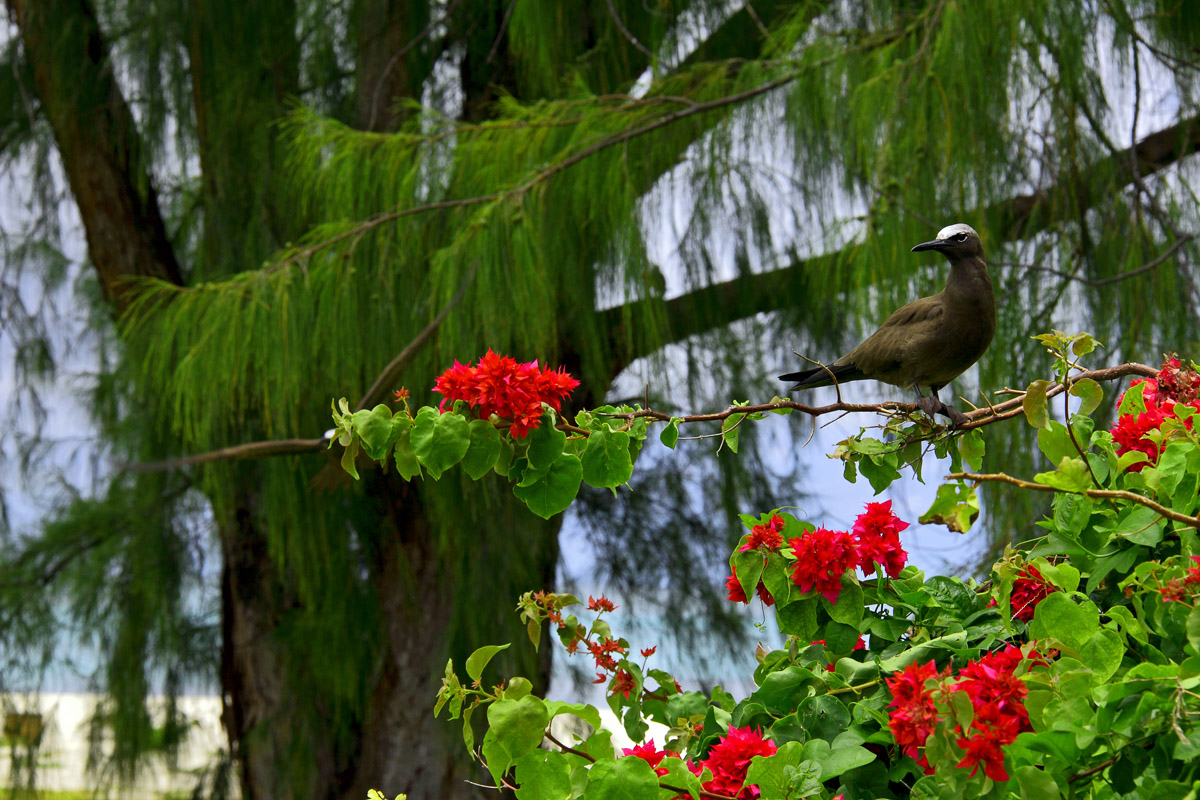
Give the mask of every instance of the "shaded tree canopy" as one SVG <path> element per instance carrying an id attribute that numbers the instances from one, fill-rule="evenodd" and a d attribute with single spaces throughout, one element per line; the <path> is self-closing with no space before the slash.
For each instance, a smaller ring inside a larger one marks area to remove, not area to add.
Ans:
<path id="1" fill-rule="evenodd" d="M 328 426 L 329 396 L 358 397 L 464 285 L 463 299 L 399 378 L 423 402 L 438 370 L 490 348 L 567 367 L 584 381 L 575 402 L 594 406 L 627 374 L 664 407 L 779 391 L 770 380 L 793 346 L 822 358 L 841 351 L 885 312 L 941 280 L 907 249 L 950 221 L 968 221 L 984 236 L 1001 302 L 997 340 L 979 368 L 979 386 L 1017 385 L 1044 360 L 1029 332 L 1071 325 L 1090 328 L 1118 360 L 1195 346 L 1197 329 L 1195 166 L 1200 7 L 1188 0 L 1080 4 L 1034 0 L 715 3 L 704 0 L 530 0 L 185 2 L 96 0 L 7 0 L 10 23 L 0 71 L 0 142 L 26 209 L 6 231 L 2 331 L 29 386 L 53 373 L 52 317 L 23 300 L 22 283 L 63 284 L 58 206 L 73 202 L 88 240 L 88 270 L 66 296 L 95 312 L 86 342 L 98 355 L 89 403 L 112 464 L 170 459 L 255 440 L 317 437 Z M 243 797 L 362 797 L 369 785 L 426 796 L 471 796 L 469 769 L 427 710 L 445 656 L 521 636 L 510 603 L 521 591 L 553 583 L 559 525 L 530 518 L 499 482 L 410 484 L 374 471 L 354 486 L 328 481 L 327 460 L 309 455 L 214 463 L 156 473 L 105 468 L 103 488 L 63 504 L 41 528 L 6 543 L 2 602 L 5 663 L 36 672 L 55 637 L 67 630 L 98 651 L 118 760 L 126 777 L 152 743 L 144 696 L 160 680 L 172 694 L 194 679 L 219 680 Z M 802 487 L 762 478 L 763 449 L 750 446 L 739 463 L 697 461 L 650 475 L 632 501 L 594 497 L 590 510 L 606 559 L 629 589 L 689 577 L 676 619 L 721 609 L 702 562 L 726 552 L 721 510 L 793 500 Z M 1005 541 L 1032 510 L 993 494 L 992 535 Z M 686 469 L 710 470 L 708 506 L 679 480 Z M 1003 442 L 1017 472 L 1033 458 L 1027 442 Z M 641 555 L 667 543 L 680 554 L 650 569 Z M 546 663 L 508 663 L 502 670 L 545 678 Z M 29 475 L 43 475 L 50 465 L 30 442 Z"/>

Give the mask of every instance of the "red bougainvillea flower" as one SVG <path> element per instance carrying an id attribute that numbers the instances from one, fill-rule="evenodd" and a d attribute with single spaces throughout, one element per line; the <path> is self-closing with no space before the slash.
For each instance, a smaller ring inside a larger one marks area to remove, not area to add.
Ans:
<path id="1" fill-rule="evenodd" d="M 1200 556 L 1193 555 L 1191 558 L 1197 565 L 1196 567 L 1188 568 L 1188 573 L 1184 580 L 1185 585 L 1190 586 L 1195 586 L 1196 584 L 1200 584 Z"/>
<path id="2" fill-rule="evenodd" d="M 929 661 L 924 664 L 913 663 L 885 681 L 893 697 L 889 707 L 896 709 L 889 716 L 889 726 L 896 743 L 905 754 L 915 759 L 920 757 L 919 748 L 923 747 L 927 738 L 934 732 L 939 720 L 931 690 L 926 687 L 927 681 L 940 677 L 935 664 Z"/>
<path id="3" fill-rule="evenodd" d="M 402 386 L 401 388 L 393 392 L 394 396 L 396 402 L 407 401 L 410 397 L 410 393 L 408 389 Z"/>
<path id="4" fill-rule="evenodd" d="M 618 670 L 610 687 L 610 694 L 621 694 L 624 698 L 628 699 L 631 692 L 637 688 L 632 674 L 622 668 Z"/>
<path id="5" fill-rule="evenodd" d="M 1056 587 L 1046 581 L 1035 566 L 1029 565 L 1024 567 L 1015 580 L 1010 597 L 1010 602 L 1012 617 L 1027 622 L 1032 620 L 1037 605 L 1051 593 L 1057 591 Z M 989 603 L 992 608 L 997 605 L 994 597 Z"/>
<path id="6" fill-rule="evenodd" d="M 540 424 L 543 402 L 556 410 L 560 410 L 562 401 L 580 383 L 564 371 L 539 368 L 536 361 L 522 364 L 510 357 L 498 355 L 489 349 L 474 367 L 457 362 L 438 377 L 433 388 L 444 396 L 438 408 L 445 412 L 448 404 L 460 400 L 469 404 L 482 419 L 493 416 L 510 422 L 510 430 L 515 437 L 521 438 Z"/>
<path id="7" fill-rule="evenodd" d="M 1164 363 L 1156 378 L 1157 387 L 1160 394 L 1169 397 L 1178 402 L 1188 404 L 1200 399 L 1200 373 L 1190 367 L 1184 367 L 1178 357 L 1169 357 Z M 1165 397 L 1155 401 L 1161 403 Z"/>
<path id="8" fill-rule="evenodd" d="M 740 798 L 756 798 L 761 794 L 757 786 L 743 787 L 751 759 L 756 756 L 771 756 L 778 750 L 774 742 L 763 739 L 760 733 L 748 727 L 742 728 L 730 727 L 726 736 L 710 749 L 707 758 L 700 762 L 699 768 L 707 767 L 712 771 L 713 779 L 703 784 L 704 791 Z"/>
<path id="9" fill-rule="evenodd" d="M 1174 578 L 1169 580 L 1158 588 L 1164 602 L 1182 602 L 1186 599 L 1187 595 L 1183 580 L 1178 578 Z"/>
<path id="10" fill-rule="evenodd" d="M 644 658 L 648 658 L 656 652 L 657 646 L 652 647 L 639 650 L 641 654 Z"/>
<path id="11" fill-rule="evenodd" d="M 665 776 L 670 771 L 665 767 L 659 766 L 663 759 L 669 756 L 674 756 L 675 754 L 665 750 L 661 751 L 657 749 L 653 742 L 649 742 L 630 748 L 625 748 L 621 751 L 623 756 L 634 756 L 647 762 L 654 769 L 656 776 Z"/>
<path id="12" fill-rule="evenodd" d="M 600 598 L 593 598 L 590 594 L 587 606 L 589 611 L 608 612 L 614 611 L 616 607 L 612 602 L 602 595 Z"/>
<path id="13" fill-rule="evenodd" d="M 726 587 L 728 594 L 728 599 L 733 602 L 739 602 L 745 604 L 750 604 L 736 575 L 736 570 L 732 570 L 732 574 L 726 579 Z M 762 580 L 760 580 L 756 588 L 757 596 L 768 606 L 773 606 L 775 602 L 773 597 L 766 588 Z"/>
<path id="14" fill-rule="evenodd" d="M 889 577 L 896 578 L 907 562 L 908 555 L 900 543 L 899 533 L 910 526 L 891 513 L 891 500 L 881 503 L 867 503 L 865 512 L 857 518 L 852 530 L 859 554 L 859 566 L 868 574 L 874 573 L 876 562 L 882 566 Z"/>
<path id="15" fill-rule="evenodd" d="M 771 519 L 764 525 L 757 525 L 753 526 L 746 542 L 739 547 L 738 551 L 762 550 L 773 551 L 777 550 L 783 546 L 782 531 L 785 525 L 783 518 L 774 514 Z"/>
<path id="16" fill-rule="evenodd" d="M 1023 680 L 1015 676 L 1014 671 L 1024 657 L 1019 648 L 1010 645 L 1003 650 L 987 654 L 977 661 L 971 662 L 958 673 L 961 681 L 951 689 L 964 692 L 970 699 L 976 710 L 987 705 L 998 714 L 1015 720 L 1019 731 L 1030 730 L 1028 713 L 1023 702 L 1028 691 Z"/>
<path id="17" fill-rule="evenodd" d="M 856 567 L 860 561 L 859 552 L 850 533 L 829 530 L 822 527 L 789 541 L 796 561 L 792 575 L 793 582 L 805 593 L 815 588 L 831 603 L 835 603 L 840 592 L 842 575 Z"/>
<path id="18" fill-rule="evenodd" d="M 1021 731 L 1021 725 L 1015 717 L 1004 712 L 992 704 L 976 707 L 974 720 L 971 725 L 971 733 L 967 737 L 958 739 L 957 744 L 965 750 L 965 756 L 957 766 L 971 768 L 971 776 L 975 774 L 980 764 L 984 767 L 985 775 L 995 781 L 1007 781 L 1009 776 L 1004 767 L 1004 759 L 1003 746 L 1013 743 Z"/>
<path id="19" fill-rule="evenodd" d="M 1155 464 L 1163 447 L 1143 437 L 1149 432 L 1160 428 L 1166 419 L 1177 417 L 1176 404 L 1185 404 L 1200 412 L 1200 401 L 1196 398 L 1200 390 L 1200 374 L 1188 367 L 1184 368 L 1178 358 L 1169 358 L 1160 370 L 1156 378 L 1139 379 L 1131 382 L 1129 390 L 1141 391 L 1146 410 L 1137 414 L 1123 414 L 1110 429 L 1120 455 L 1133 451 L 1146 453 L 1148 461 L 1129 466 L 1130 471 L 1140 471 L 1147 464 Z M 1192 429 L 1192 418 L 1184 422 L 1185 428 Z M 1118 407 L 1125 397 L 1123 392 L 1118 402 Z"/>

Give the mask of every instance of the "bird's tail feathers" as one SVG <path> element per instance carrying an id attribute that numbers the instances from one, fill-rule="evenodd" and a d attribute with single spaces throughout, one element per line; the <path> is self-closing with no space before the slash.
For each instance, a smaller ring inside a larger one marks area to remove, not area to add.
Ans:
<path id="1" fill-rule="evenodd" d="M 795 385 L 790 387 L 789 391 L 833 385 L 835 379 L 839 383 L 858 379 L 862 377 L 862 372 L 855 366 L 851 364 L 835 365 L 824 367 L 819 367 L 778 376 L 781 381 L 796 381 Z"/>

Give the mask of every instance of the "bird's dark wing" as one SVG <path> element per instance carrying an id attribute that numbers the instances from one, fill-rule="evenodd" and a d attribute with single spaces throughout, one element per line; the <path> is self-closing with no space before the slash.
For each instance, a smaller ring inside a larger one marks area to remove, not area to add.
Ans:
<path id="1" fill-rule="evenodd" d="M 837 362 L 838 365 L 853 364 L 868 378 L 874 378 L 901 385 L 906 381 L 896 373 L 903 371 L 914 344 L 935 335 L 945 311 L 940 293 L 910 303 L 895 311 L 874 334 Z"/>

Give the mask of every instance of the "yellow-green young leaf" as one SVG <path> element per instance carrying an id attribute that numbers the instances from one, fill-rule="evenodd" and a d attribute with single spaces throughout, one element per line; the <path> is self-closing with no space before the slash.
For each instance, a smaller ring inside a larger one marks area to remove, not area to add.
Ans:
<path id="1" fill-rule="evenodd" d="M 1046 392 L 1051 382 L 1044 380 L 1037 380 L 1030 384 L 1022 400 L 1022 408 L 1029 424 L 1038 428 L 1045 428 L 1049 421 Z"/>
<path id="2" fill-rule="evenodd" d="M 546 519 L 565 510 L 578 494 L 582 479 L 582 466 L 579 458 L 569 454 L 563 454 L 531 483 L 524 486 L 518 485 L 513 488 L 514 495 L 525 503 L 533 513 Z"/>
<path id="3" fill-rule="evenodd" d="M 1098 346 L 1102 344 L 1089 333 L 1085 332 L 1081 332 L 1071 337 L 1072 343 L 1072 350 L 1075 356 L 1081 357 L 1090 353 Z"/>
<path id="4" fill-rule="evenodd" d="M 469 427 L 465 418 L 453 412 L 442 414 L 432 407 L 424 407 L 419 410 L 410 433 L 410 441 L 414 453 L 421 464 L 436 481 L 446 469 L 461 461 L 469 445 Z"/>
<path id="5" fill-rule="evenodd" d="M 475 739 L 474 732 L 471 723 L 471 719 L 474 712 L 478 705 L 478 699 L 462 711 L 463 737 L 468 752 L 473 751 Z"/>
<path id="6" fill-rule="evenodd" d="M 1052 464 L 1059 464 L 1063 458 L 1078 456 L 1078 452 L 1071 440 L 1070 435 L 1065 425 L 1053 420 L 1037 432 L 1037 439 L 1039 448 Z"/>
<path id="7" fill-rule="evenodd" d="M 1085 378 L 1074 382 L 1069 391 L 1070 395 L 1080 398 L 1080 406 L 1077 413 L 1085 415 L 1091 414 L 1099 405 L 1103 397 L 1103 390 L 1095 380 Z"/>
<path id="8" fill-rule="evenodd" d="M 958 442 L 960 454 L 974 472 L 982 468 L 982 462 L 985 452 L 985 441 L 982 433 L 978 428 L 967 432 L 958 437 Z"/>
<path id="9" fill-rule="evenodd" d="M 501 438 L 494 425 L 486 420 L 474 420 L 469 423 L 469 447 L 463 459 L 463 468 L 473 480 L 477 480 L 493 468 L 501 451 Z"/>
<path id="10" fill-rule="evenodd" d="M 1150 384 L 1144 382 L 1132 387 L 1132 384 L 1122 397 L 1118 410 L 1118 417 L 1128 415 L 1126 414 L 1139 415 L 1146 411 L 1145 398 L 1144 393 Z"/>
<path id="11" fill-rule="evenodd" d="M 979 514 L 979 504 L 974 488 L 962 482 L 940 485 L 932 505 L 918 520 L 924 524 L 943 524 L 951 530 L 962 533 L 967 532 Z"/>
<path id="12" fill-rule="evenodd" d="M 1040 473 L 1034 476 L 1035 482 L 1068 492 L 1081 492 L 1091 487 L 1091 477 L 1084 462 L 1080 458 L 1063 457 L 1056 472 Z"/>
<path id="13" fill-rule="evenodd" d="M 591 433 L 581 459 L 583 480 L 591 486 L 598 488 L 611 488 L 626 484 L 631 477 L 633 468 L 630 453 L 630 436 L 627 432 L 601 429 Z"/>
<path id="14" fill-rule="evenodd" d="M 465 665 L 467 673 L 472 680 L 477 681 L 479 680 L 483 670 L 493 657 L 498 653 L 508 648 L 510 645 L 506 643 L 502 645 L 492 645 L 479 648 L 472 653 L 468 658 Z"/>

